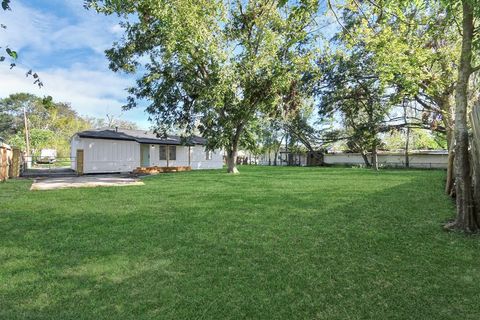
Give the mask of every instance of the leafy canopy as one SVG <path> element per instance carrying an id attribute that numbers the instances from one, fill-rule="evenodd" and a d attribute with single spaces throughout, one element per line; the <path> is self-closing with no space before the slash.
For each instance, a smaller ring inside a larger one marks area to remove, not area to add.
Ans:
<path id="1" fill-rule="evenodd" d="M 90 1 L 89 6 L 107 14 L 117 13 L 123 18 L 124 38 L 107 51 L 111 69 L 115 71 L 138 72 L 142 74 L 135 86 L 129 89 L 129 102 L 126 108 L 137 107 L 146 101 L 147 110 L 151 118 L 164 133 L 176 125 L 189 133 L 196 127 L 208 140 L 209 148 L 224 147 L 234 152 L 240 143 L 247 145 L 253 143 L 255 122 L 260 119 L 275 119 L 299 107 L 309 74 L 313 68 L 313 61 L 315 53 L 315 34 L 313 30 L 318 4 L 316 0 L 287 1 L 258 0 L 245 1 L 198 0 L 120 1 Z"/>

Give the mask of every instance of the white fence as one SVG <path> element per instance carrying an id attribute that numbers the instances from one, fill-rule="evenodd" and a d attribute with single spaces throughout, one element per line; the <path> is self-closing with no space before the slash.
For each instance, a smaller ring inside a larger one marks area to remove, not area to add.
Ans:
<path id="1" fill-rule="evenodd" d="M 448 153 L 441 151 L 436 152 L 412 152 L 409 156 L 409 166 L 412 168 L 432 168 L 447 169 Z M 324 162 L 327 164 L 336 165 L 364 165 L 364 161 L 360 153 L 331 153 L 324 155 Z M 405 167 L 405 153 L 384 152 L 378 154 L 378 161 L 380 166 L 393 167 Z M 370 156 L 368 156 L 370 162 Z"/>
<path id="2" fill-rule="evenodd" d="M 413 168 L 442 169 L 447 169 L 448 155 L 447 151 L 441 150 L 427 151 L 412 151 L 409 155 L 409 167 Z M 339 165 L 364 166 L 365 164 L 361 154 L 357 153 L 351 153 L 339 152 L 337 153 L 328 153 L 324 154 L 324 163 L 327 165 Z M 405 154 L 402 152 L 378 152 L 378 159 L 379 165 L 385 167 L 405 167 Z M 255 157 L 245 152 L 246 157 L 250 156 L 253 161 L 247 162 L 251 164 L 268 165 L 274 165 L 275 154 L 266 154 Z M 289 156 L 292 158 L 290 162 L 294 165 L 307 166 L 307 154 L 301 154 L 297 153 Z M 288 165 L 288 155 L 284 152 L 277 154 L 277 166 L 283 166 Z M 371 162 L 371 156 L 367 155 L 369 162 Z"/>

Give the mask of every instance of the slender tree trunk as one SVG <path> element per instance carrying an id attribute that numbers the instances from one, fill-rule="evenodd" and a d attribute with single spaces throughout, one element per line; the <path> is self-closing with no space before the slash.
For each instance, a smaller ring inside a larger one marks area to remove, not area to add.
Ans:
<path id="1" fill-rule="evenodd" d="M 468 90 L 469 80 L 472 70 L 471 64 L 472 58 L 472 44 L 474 28 L 473 8 L 468 0 L 462 0 L 463 13 L 462 26 L 463 33 L 461 54 L 460 61 L 458 68 L 458 77 L 455 95 L 456 106 L 455 115 L 455 177 L 456 197 L 457 213 L 456 218 L 453 222 L 446 225 L 446 228 L 452 228 L 459 229 L 465 232 L 477 232 L 479 229 L 479 223 L 476 216 L 474 207 L 471 171 L 471 167 L 469 155 L 469 140 L 467 122 Z"/>
<path id="2" fill-rule="evenodd" d="M 376 171 L 378 171 L 379 168 L 378 163 L 378 155 L 377 146 L 375 145 L 372 151 L 372 169 Z"/>
<path id="3" fill-rule="evenodd" d="M 442 115 L 445 128 L 446 132 L 447 146 L 448 153 L 447 168 L 447 175 L 445 189 L 445 194 L 452 196 L 454 195 L 454 153 L 455 140 L 454 131 L 454 122 L 453 117 L 454 109 L 450 98 L 450 94 L 446 94 L 438 100 L 438 104 L 443 113 Z"/>
<path id="4" fill-rule="evenodd" d="M 367 168 L 369 168 L 371 166 L 367 156 L 365 152 L 362 150 L 360 153 L 362 157 Z"/>
<path id="5" fill-rule="evenodd" d="M 280 142 L 279 141 L 277 148 L 276 146 L 275 151 L 274 166 L 277 166 L 278 154 L 280 150 L 283 140 L 285 136 L 282 136 Z"/>
<path id="6" fill-rule="evenodd" d="M 405 167 L 408 168 L 409 168 L 409 150 L 410 132 L 410 128 L 408 125 L 407 108 L 405 104 L 405 100 L 403 101 L 404 115 L 404 121 L 407 126 L 406 131 L 405 151 Z"/>
<path id="7" fill-rule="evenodd" d="M 409 160 L 409 148 L 410 132 L 410 128 L 407 128 L 406 136 L 405 149 L 405 167 L 408 168 L 410 167 Z"/>
<path id="8" fill-rule="evenodd" d="M 238 146 L 240 139 L 240 137 L 244 127 L 242 124 L 239 124 L 236 129 L 235 133 L 233 134 L 232 139 L 230 143 L 230 145 L 227 149 L 227 172 L 230 173 L 235 174 L 239 173 L 239 172 L 237 168 Z"/>
<path id="9" fill-rule="evenodd" d="M 288 133 L 285 138 L 285 147 L 286 165 L 289 166 L 290 164 L 290 159 L 288 149 Z"/>
<path id="10" fill-rule="evenodd" d="M 447 163 L 447 176 L 445 188 L 445 193 L 448 195 L 453 196 L 454 194 L 454 166 L 455 152 L 454 148 L 455 144 L 454 136 L 452 128 L 447 128 L 447 135 L 446 133 L 447 139 L 448 158 Z"/>

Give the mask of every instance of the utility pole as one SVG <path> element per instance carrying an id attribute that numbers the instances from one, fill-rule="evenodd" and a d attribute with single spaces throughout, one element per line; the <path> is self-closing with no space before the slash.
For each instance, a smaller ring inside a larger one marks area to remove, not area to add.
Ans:
<path id="1" fill-rule="evenodd" d="M 29 168 L 31 164 L 30 151 L 29 131 L 28 125 L 28 121 L 26 112 L 26 108 L 24 106 L 23 110 L 24 118 L 25 139 L 26 145 L 26 156 L 27 168 Z"/>

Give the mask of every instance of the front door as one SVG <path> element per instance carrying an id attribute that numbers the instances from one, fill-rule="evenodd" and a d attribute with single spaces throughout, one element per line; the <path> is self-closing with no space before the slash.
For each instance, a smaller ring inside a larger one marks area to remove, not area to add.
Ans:
<path id="1" fill-rule="evenodd" d="M 146 167 L 150 166 L 150 154 L 149 145 L 143 144 L 140 145 L 141 149 L 141 160 L 140 158 L 141 165 L 142 167 Z"/>

